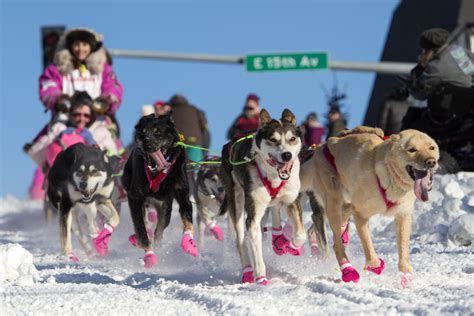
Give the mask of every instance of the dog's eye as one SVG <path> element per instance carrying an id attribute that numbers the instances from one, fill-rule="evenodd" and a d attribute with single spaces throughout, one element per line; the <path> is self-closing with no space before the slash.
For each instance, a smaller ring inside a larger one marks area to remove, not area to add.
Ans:
<path id="1" fill-rule="evenodd" d="M 91 176 L 99 176 L 100 174 L 98 170 L 94 170 L 91 172 Z"/>
<path id="2" fill-rule="evenodd" d="M 289 141 L 291 142 L 295 142 L 296 141 L 296 137 L 292 136 L 294 137 L 291 137 Z"/>
<path id="3" fill-rule="evenodd" d="M 83 174 L 83 172 L 81 171 L 77 171 L 76 174 L 76 176 L 81 177 Z"/>
<path id="4" fill-rule="evenodd" d="M 435 150 L 435 147 L 434 146 L 430 146 L 429 149 L 429 150 L 433 150 L 431 151 Z"/>
<path id="5" fill-rule="evenodd" d="M 410 149 L 409 147 L 408 152 L 413 153 L 417 152 L 417 149 L 413 147 L 411 148 Z"/>
<path id="6" fill-rule="evenodd" d="M 277 142 L 277 139 L 275 137 L 271 137 L 269 140 L 270 142 L 275 143 Z"/>

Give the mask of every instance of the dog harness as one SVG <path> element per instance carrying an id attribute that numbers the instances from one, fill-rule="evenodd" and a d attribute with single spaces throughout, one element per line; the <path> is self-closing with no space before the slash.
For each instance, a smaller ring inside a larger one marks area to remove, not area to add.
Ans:
<path id="1" fill-rule="evenodd" d="M 149 187 L 152 192 L 157 192 L 159 189 L 160 185 L 166 178 L 172 169 L 175 163 L 176 159 L 176 157 L 167 168 L 162 171 L 156 176 L 153 178 L 152 174 L 148 165 L 145 159 L 144 162 L 144 166 L 147 179 L 149 183 Z"/>
<path id="2" fill-rule="evenodd" d="M 389 209 L 397 205 L 397 203 L 392 201 L 388 199 L 386 192 L 386 189 L 381 186 L 380 180 L 378 176 L 376 176 L 378 189 L 381 194 L 387 208 L 388 209 Z M 325 157 L 328 162 L 333 168 L 336 173 L 338 173 L 338 171 L 335 163 L 335 159 L 331 152 L 330 151 L 327 145 L 325 145 L 323 149 L 323 153 Z M 389 136 L 385 136 L 384 139 L 385 140 L 389 139 Z"/>
<path id="3" fill-rule="evenodd" d="M 275 188 L 272 187 L 270 182 L 267 177 L 263 177 L 263 176 L 259 167 L 257 163 L 256 162 L 256 167 L 258 175 L 271 198 L 272 200 L 277 196 L 279 192 L 283 187 L 286 183 L 285 179 L 284 181 L 283 179 L 280 184 Z"/>

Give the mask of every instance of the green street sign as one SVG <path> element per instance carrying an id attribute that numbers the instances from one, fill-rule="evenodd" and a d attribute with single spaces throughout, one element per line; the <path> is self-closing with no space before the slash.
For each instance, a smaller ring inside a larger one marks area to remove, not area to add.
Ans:
<path id="1" fill-rule="evenodd" d="M 328 54 L 325 52 L 311 52 L 309 53 L 296 53 L 274 54 L 247 55 L 245 59 L 247 71 L 251 72 L 262 71 L 271 71 L 294 70 L 303 70 L 326 69 L 328 68 Z"/>

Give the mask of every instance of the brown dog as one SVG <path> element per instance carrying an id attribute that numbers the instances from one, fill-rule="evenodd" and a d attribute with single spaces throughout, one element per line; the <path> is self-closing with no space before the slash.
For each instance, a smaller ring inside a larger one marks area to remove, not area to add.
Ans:
<path id="1" fill-rule="evenodd" d="M 396 231 L 399 259 L 398 268 L 404 275 L 402 282 L 411 280 L 411 268 L 409 260 L 409 244 L 411 232 L 412 214 L 415 199 L 428 200 L 428 192 L 431 188 L 432 173 L 437 169 L 439 156 L 438 146 L 427 134 L 414 130 L 406 130 L 385 140 L 382 129 L 360 126 L 350 130 L 341 132 L 337 137 L 331 137 L 327 143 L 317 148 L 312 158 L 301 166 L 300 174 L 302 191 L 314 192 L 325 211 L 334 236 L 334 250 L 342 272 L 342 279 L 346 282 L 359 280 L 359 274 L 350 264 L 341 239 L 341 225 L 345 225 L 352 214 L 366 257 L 366 269 L 377 274 L 381 273 L 385 264 L 376 254 L 371 241 L 368 222 L 371 216 L 379 213 L 395 217 Z"/>

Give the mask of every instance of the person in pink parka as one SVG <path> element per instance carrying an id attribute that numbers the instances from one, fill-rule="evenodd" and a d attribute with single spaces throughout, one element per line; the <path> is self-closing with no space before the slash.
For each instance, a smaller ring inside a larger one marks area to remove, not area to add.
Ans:
<path id="1" fill-rule="evenodd" d="M 59 41 L 53 63 L 46 67 L 39 79 L 39 93 L 40 99 L 47 111 L 51 111 L 52 121 L 59 112 L 67 112 L 70 105 L 70 98 L 78 91 L 86 91 L 94 101 L 93 109 L 99 120 L 103 120 L 109 128 L 116 136 L 117 147 L 122 148 L 119 136 L 115 115 L 121 104 L 123 92 L 122 86 L 118 81 L 111 65 L 111 61 L 103 45 L 103 36 L 89 28 L 74 28 L 66 31 Z M 34 199 L 43 199 L 44 193 L 42 186 L 44 175 L 38 168 L 34 175 L 33 182 L 29 190 L 30 197 Z M 48 130 L 44 127 L 34 140 L 38 139 Z"/>

